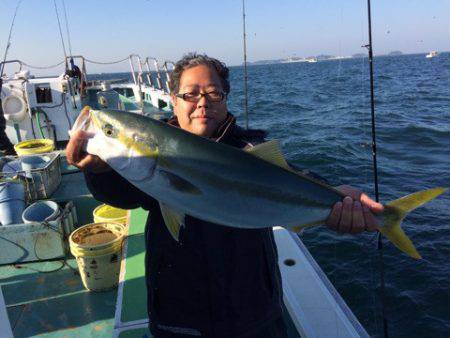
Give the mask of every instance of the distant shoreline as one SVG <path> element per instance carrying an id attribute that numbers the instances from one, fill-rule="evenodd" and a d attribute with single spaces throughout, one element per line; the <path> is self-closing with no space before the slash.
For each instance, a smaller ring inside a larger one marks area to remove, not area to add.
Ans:
<path id="1" fill-rule="evenodd" d="M 277 64 L 302 63 L 319 62 L 328 61 L 345 60 L 352 59 L 367 58 L 369 55 L 362 53 L 358 53 L 350 56 L 345 56 L 323 55 L 311 56 L 303 58 L 297 57 L 293 57 L 282 59 L 265 60 L 261 60 L 250 62 L 248 60 L 247 65 L 250 66 L 260 65 Z M 425 55 L 429 52 L 409 53 L 404 53 L 400 51 L 394 51 L 387 54 L 378 54 L 373 57 L 395 57 L 399 56 L 420 55 Z M 234 65 L 231 67 L 236 67 L 243 66 L 243 63 L 239 65 Z M 448 51 L 443 51 L 438 54 L 448 53 Z M 310 61 L 314 59 L 316 61 Z"/>

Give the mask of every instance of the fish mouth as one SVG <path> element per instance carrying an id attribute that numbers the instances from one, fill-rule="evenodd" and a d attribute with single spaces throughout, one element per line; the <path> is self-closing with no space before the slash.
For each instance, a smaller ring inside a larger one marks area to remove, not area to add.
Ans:
<path id="1" fill-rule="evenodd" d="M 94 127 L 91 122 L 93 122 L 92 120 L 91 107 L 89 106 L 85 106 L 81 111 L 79 115 L 75 121 L 72 127 L 69 131 L 69 135 L 72 136 L 76 131 L 81 130 L 88 131 L 86 132 L 94 131 L 93 128 Z"/>
<path id="2" fill-rule="evenodd" d="M 97 128 L 101 129 L 102 122 L 101 121 L 98 115 L 98 114 L 99 113 L 94 110 L 90 109 L 89 112 L 89 116 L 91 121 Z"/>

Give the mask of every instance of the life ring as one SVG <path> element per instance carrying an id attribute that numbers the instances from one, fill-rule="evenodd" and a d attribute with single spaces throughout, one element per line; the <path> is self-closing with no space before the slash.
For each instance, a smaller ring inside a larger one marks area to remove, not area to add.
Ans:
<path id="1" fill-rule="evenodd" d="M 27 114 L 27 106 L 25 101 L 22 96 L 12 92 L 9 95 L 2 99 L 2 107 L 5 119 L 14 123 L 18 123 L 24 120 Z"/>

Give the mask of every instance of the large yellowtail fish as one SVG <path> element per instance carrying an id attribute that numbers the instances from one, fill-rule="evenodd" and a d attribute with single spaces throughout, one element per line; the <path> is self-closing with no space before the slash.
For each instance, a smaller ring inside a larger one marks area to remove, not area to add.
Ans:
<path id="1" fill-rule="evenodd" d="M 87 152 L 98 156 L 136 187 L 159 201 L 166 225 L 174 238 L 178 240 L 179 230 L 183 223 L 185 214 L 211 222 L 237 228 L 259 228 L 281 226 L 294 231 L 310 226 L 324 223 L 335 203 L 342 200 L 344 195 L 333 187 L 292 170 L 285 161 L 276 141 L 267 142 L 245 151 L 200 137 L 152 118 L 128 112 L 114 110 L 102 111 L 85 107 L 73 128 L 82 128 L 91 132 L 93 137 L 87 143 Z M 385 211 L 377 216 L 382 224 L 378 230 L 402 251 L 414 258 L 419 259 L 419 254 L 400 226 L 406 214 L 443 193 L 447 189 L 435 188 L 412 194 L 386 204 Z"/>

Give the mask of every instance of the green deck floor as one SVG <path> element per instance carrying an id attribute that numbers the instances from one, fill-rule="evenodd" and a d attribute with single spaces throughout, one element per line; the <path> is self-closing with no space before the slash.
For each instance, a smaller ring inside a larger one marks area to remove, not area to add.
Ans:
<path id="1" fill-rule="evenodd" d="M 0 283 L 3 293 L 11 326 L 15 337 L 110 337 L 113 331 L 115 306 L 117 290 L 99 293 L 88 292 L 82 285 L 75 260 L 69 256 L 65 266 L 62 260 L 44 262 L 22 263 L 18 265 L 8 265 L 0 266 Z M 65 156 L 61 157 L 61 167 L 63 174 L 61 184 L 52 196 L 53 200 L 60 202 L 72 200 L 77 208 L 78 220 L 80 225 L 92 222 L 92 211 L 100 202 L 93 199 L 85 184 L 83 175 L 65 162 Z"/>
<path id="2" fill-rule="evenodd" d="M 77 272 L 75 259 L 71 259 L 66 262 L 71 268 L 67 266 L 55 272 L 43 272 L 57 269 L 62 263 L 58 261 L 22 264 L 18 266 L 0 266 L 0 282 L 6 303 L 8 316 L 13 330 L 14 337 L 110 337 L 113 331 L 113 322 L 116 294 L 116 290 L 98 293 L 89 292 L 83 288 L 80 277 Z"/>
<path id="3" fill-rule="evenodd" d="M 147 218 L 148 212 L 142 209 L 136 209 L 131 212 L 130 217 L 128 238 L 127 239 L 125 264 L 121 267 L 125 269 L 122 286 L 122 302 L 119 308 L 120 314 L 120 324 L 116 323 L 116 325 L 126 325 L 126 323 L 140 321 L 148 321 L 146 304 L 147 298 L 145 278 L 145 241 L 144 234 L 145 222 Z"/>
<path id="4" fill-rule="evenodd" d="M 75 259 L 69 259 L 63 268 L 53 272 L 64 263 L 60 261 L 40 262 L 15 265 L 0 266 L 0 282 L 7 307 L 8 314 L 13 331 L 15 337 L 31 337 L 35 336 L 52 337 L 110 337 L 113 333 L 117 290 L 96 293 L 85 290 L 82 285 Z M 146 303 L 146 294 L 144 257 L 145 253 L 144 230 L 147 212 L 140 209 L 131 212 L 129 233 L 127 246 L 127 255 L 125 279 L 123 286 L 123 298 L 121 316 L 121 322 L 132 322 L 136 320 L 147 320 Z M 120 333 L 120 337 L 136 336 L 135 334 L 125 331 Z M 143 334 L 138 333 L 138 337 L 151 337 L 149 332 L 143 329 Z"/>

